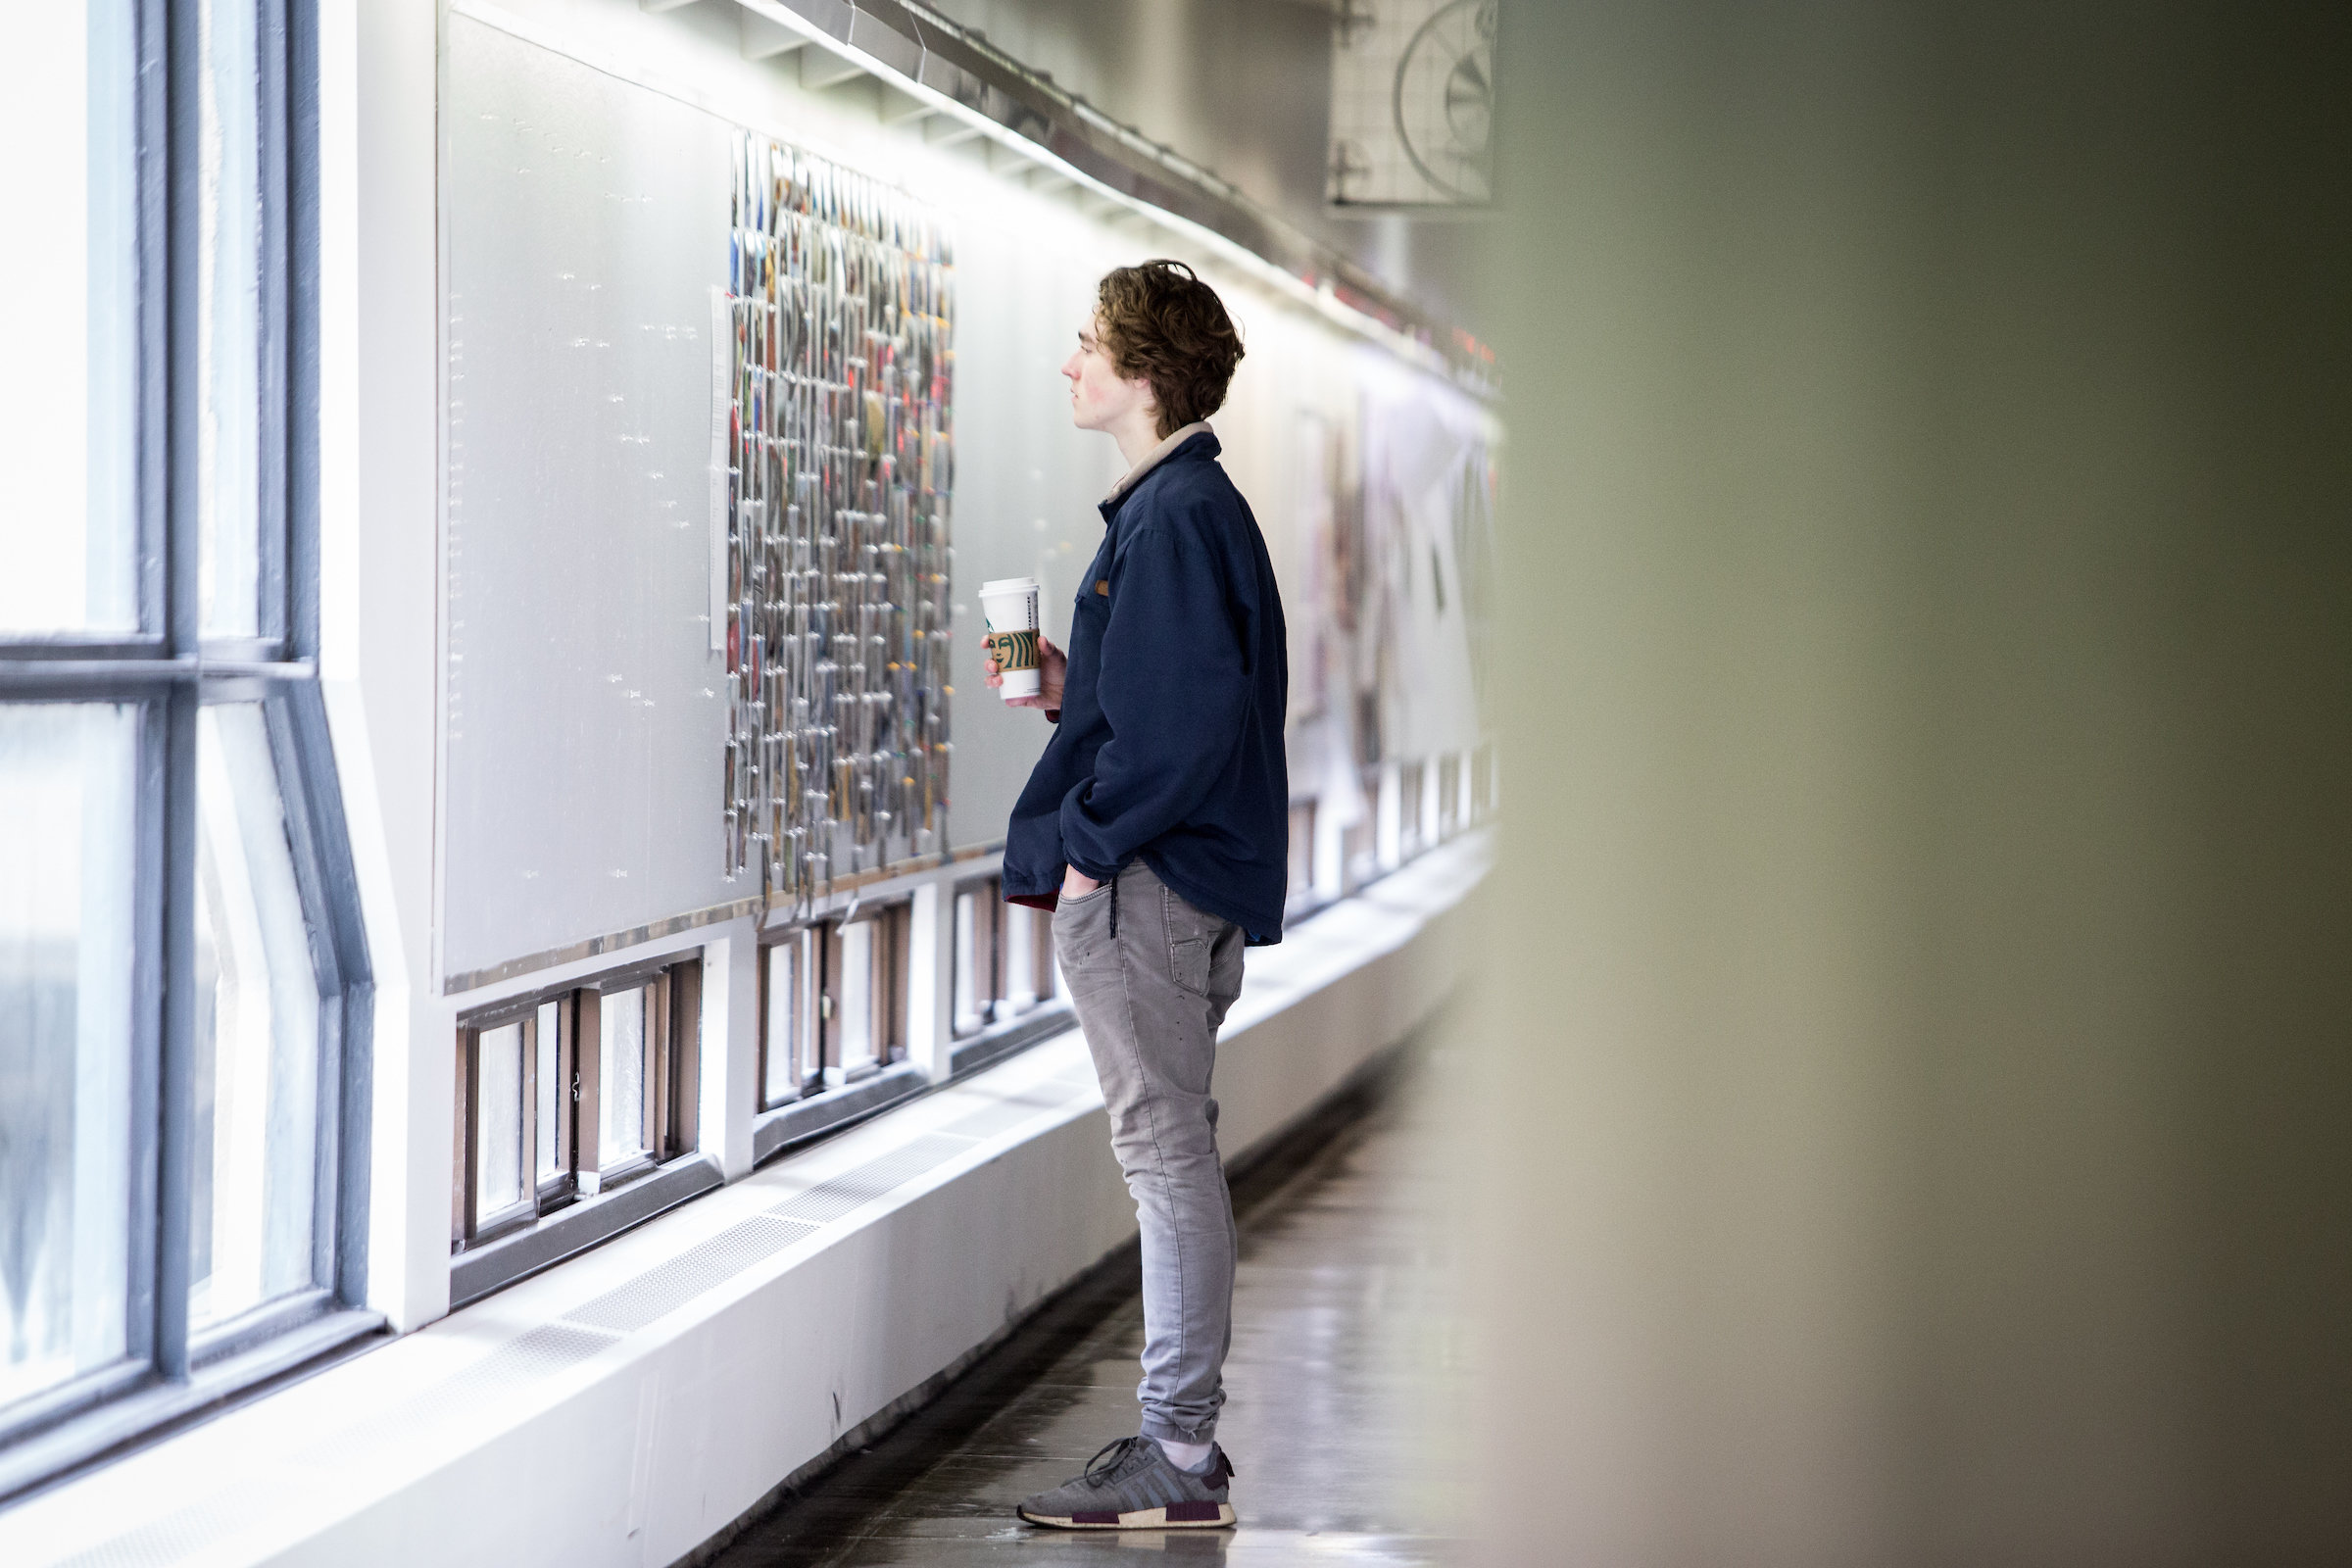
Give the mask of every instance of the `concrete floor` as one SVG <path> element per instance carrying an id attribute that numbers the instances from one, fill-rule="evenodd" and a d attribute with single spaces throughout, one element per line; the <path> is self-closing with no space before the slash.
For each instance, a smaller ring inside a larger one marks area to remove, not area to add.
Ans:
<path id="1" fill-rule="evenodd" d="M 744 1532 L 715 1562 L 718 1568 L 835 1568 L 1134 1560 L 1137 1553 L 1230 1564 L 1351 1564 L 1397 1568 L 1453 1561 L 1462 1516 L 1460 1396 L 1465 1372 L 1458 1315 L 1448 1298 L 1444 1192 L 1427 1157 L 1427 1098 L 1399 1073 L 1296 1139 L 1235 1186 L 1243 1242 L 1221 1439 L 1235 1465 L 1236 1530 L 1068 1534 L 1029 1528 L 1011 1515 L 1020 1496 L 1070 1478 L 1104 1442 L 1135 1432 L 1142 1321 L 1132 1253 L 1053 1305 L 923 1411 Z"/>

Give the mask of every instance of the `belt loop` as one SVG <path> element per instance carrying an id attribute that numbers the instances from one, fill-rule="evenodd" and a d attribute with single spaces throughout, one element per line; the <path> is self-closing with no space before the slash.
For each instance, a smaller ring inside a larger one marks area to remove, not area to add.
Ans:
<path id="1" fill-rule="evenodd" d="M 1114 941 L 1117 935 L 1118 913 L 1117 890 L 1118 886 L 1118 872 L 1114 870 L 1109 886 L 1108 934 Z"/>

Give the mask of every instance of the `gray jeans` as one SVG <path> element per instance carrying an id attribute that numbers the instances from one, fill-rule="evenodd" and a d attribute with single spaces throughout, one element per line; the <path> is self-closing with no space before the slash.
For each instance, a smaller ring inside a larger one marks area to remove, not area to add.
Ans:
<path id="1" fill-rule="evenodd" d="M 1237 925 L 1193 907 L 1138 858 L 1102 890 L 1060 902 L 1053 926 L 1057 957 L 1102 1084 L 1116 1154 L 1137 1206 L 1141 1239 L 1146 1335 L 1140 1395 L 1145 1435 L 1190 1443 L 1210 1442 L 1224 1397 L 1220 1371 L 1230 1344 L 1237 1234 L 1215 1136 L 1218 1106 L 1210 1094 L 1217 1029 L 1242 986 L 1245 934 Z"/>

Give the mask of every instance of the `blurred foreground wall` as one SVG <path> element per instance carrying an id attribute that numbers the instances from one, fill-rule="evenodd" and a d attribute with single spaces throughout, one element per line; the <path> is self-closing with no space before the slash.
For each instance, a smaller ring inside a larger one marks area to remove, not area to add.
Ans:
<path id="1" fill-rule="evenodd" d="M 2352 602 L 2345 14 L 2292 24 L 2242 7 L 1543 5 L 1503 7 L 1503 223 L 1494 305 L 1516 437 L 1505 480 L 1504 808 L 1484 1118 L 1456 1129 L 1485 1172 L 1486 1518 L 1496 1564 L 2352 1562 Z"/>

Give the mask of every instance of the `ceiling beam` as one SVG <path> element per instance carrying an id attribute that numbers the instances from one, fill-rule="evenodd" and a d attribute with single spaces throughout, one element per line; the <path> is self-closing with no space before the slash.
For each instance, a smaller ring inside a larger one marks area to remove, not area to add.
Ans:
<path id="1" fill-rule="evenodd" d="M 1016 143 L 1001 138 L 992 138 L 984 152 L 985 161 L 990 171 L 996 173 L 1008 173 L 1016 177 L 1025 177 L 1036 165 L 1036 160 Z"/>
<path id="2" fill-rule="evenodd" d="M 864 68 L 846 58 L 824 49 L 808 49 L 802 53 L 800 63 L 800 80 L 802 86 L 810 90 L 826 90 L 856 79 L 866 74 Z"/>
<path id="3" fill-rule="evenodd" d="M 754 61 L 774 58 L 805 47 L 809 41 L 806 33 L 784 25 L 749 9 L 738 9 L 740 51 L 744 59 Z M 644 0 L 649 6 L 655 0 Z"/>
<path id="4" fill-rule="evenodd" d="M 933 113 L 932 105 L 924 99 L 878 80 L 879 119 L 888 125 L 922 121 Z"/>
<path id="5" fill-rule="evenodd" d="M 956 116 L 941 115 L 928 121 L 924 125 L 925 139 L 935 145 L 950 146 L 960 144 L 983 134 L 981 125 Z"/>

